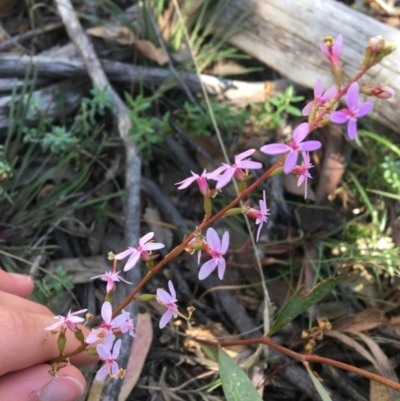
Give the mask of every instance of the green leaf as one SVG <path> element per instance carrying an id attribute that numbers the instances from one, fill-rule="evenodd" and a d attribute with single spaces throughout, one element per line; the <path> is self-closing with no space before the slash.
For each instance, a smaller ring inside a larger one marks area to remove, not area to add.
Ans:
<path id="1" fill-rule="evenodd" d="M 321 300 L 329 293 L 330 293 L 337 284 L 343 277 L 346 272 L 342 272 L 337 278 L 329 277 L 320 283 L 307 293 L 303 295 L 304 286 L 303 286 L 297 290 L 281 309 L 268 335 L 269 337 L 302 313 Z"/>
<path id="2" fill-rule="evenodd" d="M 310 368 L 308 363 L 305 363 L 304 365 L 316 389 L 318 393 L 323 401 L 332 401 L 332 400 L 320 382 L 317 378 L 313 373 Z"/>
<path id="3" fill-rule="evenodd" d="M 299 116 L 299 118 L 302 114 L 301 111 L 297 108 L 293 106 L 289 105 L 287 105 L 285 109 L 287 113 L 292 114 L 290 115 Z"/>
<path id="4" fill-rule="evenodd" d="M 247 400 L 258 401 L 262 401 L 261 397 L 248 377 L 245 373 L 229 355 L 220 348 L 218 352 L 220 375 L 225 396 L 227 401 L 242 401 Z"/>

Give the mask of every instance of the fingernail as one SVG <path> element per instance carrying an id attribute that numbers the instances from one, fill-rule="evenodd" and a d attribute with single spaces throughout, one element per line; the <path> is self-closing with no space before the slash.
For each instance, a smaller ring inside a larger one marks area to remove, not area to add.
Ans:
<path id="1" fill-rule="evenodd" d="M 60 377 L 51 381 L 41 392 L 39 398 L 40 401 L 75 401 L 79 399 L 83 393 L 84 389 L 81 383 L 75 379 L 71 377 Z"/>
<path id="2" fill-rule="evenodd" d="M 20 280 L 32 281 L 30 280 L 32 279 L 28 276 L 23 274 L 14 273 L 10 273 L 8 274 Z"/>

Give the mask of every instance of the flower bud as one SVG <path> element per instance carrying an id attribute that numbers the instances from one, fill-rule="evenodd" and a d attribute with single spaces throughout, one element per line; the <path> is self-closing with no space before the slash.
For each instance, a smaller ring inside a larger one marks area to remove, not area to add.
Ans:
<path id="1" fill-rule="evenodd" d="M 394 51 L 396 47 L 394 43 L 390 42 L 385 42 L 382 36 L 378 35 L 370 39 L 367 46 L 363 63 L 364 68 L 368 68 L 378 63 L 386 56 L 390 54 Z"/>
<path id="2" fill-rule="evenodd" d="M 142 294 L 137 297 L 137 300 L 143 302 L 147 302 L 154 301 L 156 299 L 156 295 L 154 294 Z"/>
<path id="3" fill-rule="evenodd" d="M 76 339 L 83 344 L 84 342 L 84 336 L 82 332 L 82 330 L 81 330 L 77 328 L 76 328 L 74 332 Z"/>
<path id="4" fill-rule="evenodd" d="M 223 217 L 227 217 L 241 214 L 242 212 L 242 208 L 233 208 L 231 209 L 230 209 L 226 212 L 224 213 Z"/>
<path id="5" fill-rule="evenodd" d="M 361 92 L 369 96 L 373 96 L 380 99 L 388 99 L 394 96 L 395 94 L 394 90 L 391 88 L 387 86 L 377 85 L 379 86 L 368 86 L 361 88 Z"/>
<path id="6" fill-rule="evenodd" d="M 57 344 L 58 342 L 58 347 L 60 354 L 61 355 L 62 355 L 66 345 L 67 339 L 66 340 L 65 330 L 61 330 L 58 337 Z"/>

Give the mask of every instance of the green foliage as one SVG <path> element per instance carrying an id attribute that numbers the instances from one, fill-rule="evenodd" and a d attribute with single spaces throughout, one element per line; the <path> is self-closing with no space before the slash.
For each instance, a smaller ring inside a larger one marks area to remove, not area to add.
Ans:
<path id="1" fill-rule="evenodd" d="M 281 309 L 267 336 L 271 336 L 295 318 L 323 299 L 327 295 L 328 295 L 343 277 L 345 273 L 345 271 L 335 278 L 330 277 L 321 282 L 306 294 L 303 294 L 304 286 L 303 286 L 296 291 Z"/>
<path id="2" fill-rule="evenodd" d="M 247 400 L 258 401 L 262 400 L 253 384 L 245 373 L 227 353 L 220 348 L 218 352 L 218 357 L 220 376 L 225 397 L 227 401 L 242 401 Z"/>
<path id="3" fill-rule="evenodd" d="M 305 363 L 304 365 L 316 389 L 322 400 L 323 401 L 332 401 L 332 400 L 320 382 L 314 374 L 311 369 L 308 363 Z"/>
<path id="4" fill-rule="evenodd" d="M 384 162 L 380 164 L 382 170 L 382 174 L 383 178 L 392 190 L 396 193 L 400 193 L 400 160 L 395 158 L 391 155 L 386 155 L 384 158 Z"/>
<path id="5" fill-rule="evenodd" d="M 262 122 L 268 130 L 273 130 L 281 126 L 282 122 L 282 115 L 287 114 L 297 117 L 301 117 L 301 110 L 293 105 L 293 103 L 297 103 L 304 100 L 304 96 L 294 96 L 294 90 L 293 86 L 289 86 L 284 93 L 276 95 L 275 97 L 271 97 L 266 101 L 262 107 L 262 109 L 258 106 L 253 105 L 253 108 L 256 113 L 258 110 L 258 121 Z"/>
<path id="6" fill-rule="evenodd" d="M 32 299 L 36 302 L 38 302 L 51 308 L 53 306 L 62 298 L 66 291 L 71 290 L 75 287 L 72 282 L 72 276 L 67 274 L 66 270 L 61 266 L 57 266 L 54 274 L 52 275 L 47 274 L 40 280 L 35 280 L 35 290 L 32 295 Z"/>

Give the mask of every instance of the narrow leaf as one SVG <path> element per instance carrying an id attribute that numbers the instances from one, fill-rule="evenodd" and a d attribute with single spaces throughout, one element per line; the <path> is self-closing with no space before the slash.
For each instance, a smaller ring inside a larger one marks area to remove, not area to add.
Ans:
<path id="1" fill-rule="evenodd" d="M 315 304 L 324 298 L 327 294 L 331 292 L 346 272 L 343 272 L 335 278 L 331 277 L 327 278 L 312 289 L 312 290 L 305 294 L 302 293 L 304 288 L 304 286 L 297 290 L 281 309 L 268 335 L 269 337 L 295 318 Z"/>
<path id="2" fill-rule="evenodd" d="M 252 383 L 246 374 L 228 354 L 221 349 L 219 349 L 218 354 L 220 376 L 225 397 L 227 401 L 242 401 L 244 400 L 263 401 Z"/>
<path id="3" fill-rule="evenodd" d="M 320 382 L 314 374 L 310 368 L 308 363 L 304 363 L 304 365 L 316 389 L 318 393 L 323 401 L 332 401 L 332 400 Z"/>

